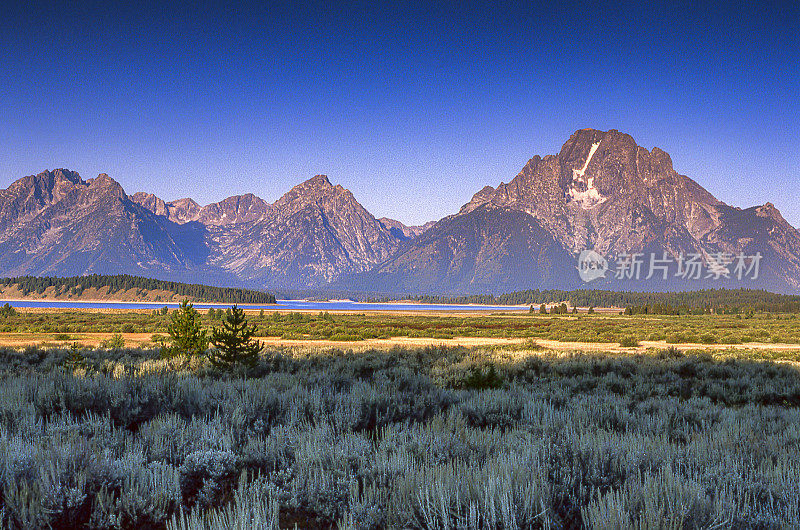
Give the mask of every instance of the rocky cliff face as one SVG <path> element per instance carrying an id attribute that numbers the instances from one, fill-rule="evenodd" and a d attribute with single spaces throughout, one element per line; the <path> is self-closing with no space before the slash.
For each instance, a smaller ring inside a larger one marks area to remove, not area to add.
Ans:
<path id="1" fill-rule="evenodd" d="M 430 221 L 418 226 L 408 226 L 399 221 L 387 217 L 383 217 L 378 220 L 394 235 L 400 239 L 412 239 L 418 236 L 436 224 L 436 221 Z"/>
<path id="2" fill-rule="evenodd" d="M 0 269 L 6 275 L 77 275 L 87 273 L 143 273 L 170 272 L 189 268 L 190 264 L 180 243 L 173 238 L 169 230 L 154 214 L 128 199 L 121 186 L 105 174 L 84 182 L 77 173 L 65 170 L 54 170 L 21 179 L 0 193 Z"/>
<path id="3" fill-rule="evenodd" d="M 486 203 L 518 209 L 535 217 L 570 251 L 577 252 L 588 247 L 612 255 L 650 247 L 665 248 L 674 253 L 698 250 L 697 240 L 714 226 L 717 206 L 721 203 L 689 178 L 678 174 L 673 168 L 670 156 L 656 147 L 651 151 L 637 145 L 630 136 L 613 130 L 607 132 L 585 129 L 573 134 L 557 155 L 534 157 L 510 183 L 482 189 L 462 208 L 462 213 Z"/>
<path id="4" fill-rule="evenodd" d="M 118 183 L 106 175 L 84 182 L 78 174 L 64 169 L 21 179 L 0 192 L 0 268 L 6 274 L 80 274 L 92 272 L 121 272 L 171 278 L 186 275 L 197 280 L 292 288 L 315 287 L 349 273 L 363 271 L 387 259 L 397 248 L 401 240 L 363 208 L 348 190 L 331 184 L 326 176 L 317 176 L 293 188 L 273 205 L 251 194 L 231 197 L 217 203 L 200 207 L 192 198 L 166 202 L 154 195 L 140 192 L 129 198 Z"/>
<path id="5" fill-rule="evenodd" d="M 216 241 L 213 258 L 214 262 L 250 281 L 290 288 L 314 287 L 336 279 L 343 275 L 366 270 L 385 260 L 397 249 L 400 240 L 358 203 L 351 192 L 339 185 L 333 186 L 325 175 L 318 175 L 294 187 L 272 205 L 273 215 L 243 226 L 234 233 L 214 232 Z"/>
<path id="6" fill-rule="evenodd" d="M 630 253 L 676 256 L 699 255 L 706 263 L 717 255 L 762 255 L 759 279 L 743 284 L 739 279 L 688 282 L 671 274 L 664 280 L 620 283 L 611 278 L 597 279 L 587 287 L 660 290 L 712 287 L 759 287 L 782 292 L 800 292 L 800 232 L 788 224 L 772 204 L 744 209 L 723 204 L 690 178 L 677 173 L 668 154 L 657 148 L 648 151 L 623 132 L 587 129 L 576 131 L 555 155 L 534 156 L 510 182 L 483 188 L 454 215 L 415 228 L 387 218 L 377 219 L 360 205 L 351 192 L 319 175 L 297 185 L 272 205 L 249 193 L 202 207 L 190 198 L 169 202 L 142 191 L 128 198 L 121 186 L 105 174 L 84 182 L 77 173 L 62 169 L 22 178 L 0 192 L 0 271 L 4 274 L 81 274 L 87 272 L 117 272 L 274 288 L 334 288 L 392 292 L 482 293 L 531 288 L 570 288 L 586 286 L 577 275 L 577 256 L 590 248 L 613 262 Z"/>
<path id="7" fill-rule="evenodd" d="M 522 212 L 531 217 L 569 256 L 563 264 L 553 264 L 566 285 L 576 281 L 577 258 L 582 250 L 591 249 L 613 261 L 627 254 L 641 253 L 675 257 L 699 254 L 706 260 L 719 253 L 763 255 L 760 279 L 746 283 L 703 278 L 698 281 L 686 281 L 671 275 L 667 280 L 644 282 L 616 282 L 610 279 L 596 281 L 591 286 L 607 288 L 656 289 L 688 289 L 706 287 L 763 287 L 775 290 L 797 292 L 800 288 L 800 241 L 797 230 L 788 225 L 772 205 L 744 210 L 725 205 L 690 178 L 677 173 L 668 154 L 656 147 L 649 151 L 637 145 L 631 136 L 615 131 L 584 129 L 574 133 L 557 154 L 532 158 L 511 182 L 482 188 L 455 216 L 470 216 L 481 208 L 491 208 L 482 217 L 485 223 L 486 243 L 492 249 L 476 255 L 475 272 L 485 266 L 484 260 L 497 261 L 496 255 L 523 257 L 511 249 L 509 240 L 503 238 L 493 217 L 508 216 L 508 211 Z M 400 253 L 375 271 L 408 271 L 431 267 L 426 258 L 417 258 L 425 245 L 421 240 L 403 246 Z M 415 281 L 410 271 L 402 279 L 395 273 L 397 287 L 414 292 L 426 285 Z M 516 280 L 516 289 L 539 283 L 539 276 L 531 274 Z M 509 282 L 497 281 L 496 288 L 509 289 Z M 550 277 L 543 286 L 556 286 Z M 481 292 L 461 283 L 468 292 Z M 435 232 L 445 239 L 453 237 Z"/>
<path id="8" fill-rule="evenodd" d="M 174 223 L 183 224 L 195 221 L 205 225 L 221 226 L 260 220 L 272 213 L 274 209 L 270 204 L 252 194 L 230 197 L 222 201 L 204 206 L 200 206 L 193 199 L 187 198 L 166 202 L 152 194 L 137 191 L 130 199 L 157 215 L 164 216 Z"/>
<path id="9" fill-rule="evenodd" d="M 395 256 L 368 272 L 345 278 L 341 286 L 367 291 L 410 293 L 471 293 L 504 292 L 522 289 L 549 288 L 569 289 L 577 286 L 570 254 L 530 215 L 510 208 L 484 204 L 464 213 L 444 218 L 415 239 L 406 241 Z"/>
<path id="10" fill-rule="evenodd" d="M 275 209 L 272 205 L 252 194 L 248 194 L 230 197 L 218 203 L 213 203 L 202 208 L 197 216 L 196 220 L 205 225 L 224 226 L 259 221 L 273 214 Z"/>

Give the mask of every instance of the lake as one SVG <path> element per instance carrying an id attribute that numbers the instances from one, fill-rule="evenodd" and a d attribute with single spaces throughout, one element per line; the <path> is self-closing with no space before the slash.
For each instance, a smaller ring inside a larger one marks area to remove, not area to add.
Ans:
<path id="1" fill-rule="evenodd" d="M 254 310 L 263 309 L 267 311 L 273 310 L 354 311 L 483 311 L 490 310 L 501 311 L 527 311 L 529 307 L 489 305 L 462 305 L 407 303 L 367 303 L 348 301 L 317 301 L 295 300 L 278 300 L 277 304 L 239 304 L 240 308 Z M 174 303 L 142 302 L 143 303 L 104 301 L 93 302 L 71 301 L 37 300 L 0 300 L 0 305 L 7 303 L 14 307 L 21 308 L 56 308 L 73 309 L 86 308 L 109 309 L 157 309 L 166 306 L 176 308 L 180 304 Z M 226 304 L 211 304 L 197 303 L 193 306 L 198 309 L 206 309 L 212 307 L 226 307 Z"/>

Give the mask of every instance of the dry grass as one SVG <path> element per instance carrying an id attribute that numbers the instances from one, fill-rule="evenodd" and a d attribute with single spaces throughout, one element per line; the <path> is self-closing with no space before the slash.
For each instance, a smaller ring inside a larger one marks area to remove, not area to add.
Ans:
<path id="1" fill-rule="evenodd" d="M 424 337 L 394 337 L 386 339 L 372 339 L 353 341 L 313 340 L 284 339 L 280 337 L 263 337 L 259 339 L 266 346 L 296 348 L 325 349 L 347 349 L 358 351 L 373 349 L 410 348 L 433 346 L 466 347 L 496 347 L 507 348 L 513 351 L 532 346 L 538 349 L 557 351 L 604 352 L 614 353 L 627 352 L 642 352 L 653 349 L 659 350 L 674 347 L 682 351 L 691 350 L 718 352 L 733 350 L 766 352 L 775 354 L 786 353 L 795 353 L 800 355 L 800 346 L 793 344 L 770 343 L 716 344 L 689 343 L 669 344 L 665 341 L 641 341 L 640 346 L 633 348 L 622 348 L 619 343 L 601 342 L 580 342 L 537 339 L 490 337 L 458 337 L 443 339 Z M 29 346 L 44 346 L 61 347 L 70 346 L 76 343 L 85 347 L 98 347 L 102 342 L 111 338 L 114 333 L 0 333 L 0 347 L 23 348 Z M 121 333 L 127 347 L 153 347 L 152 334 L 144 333 Z"/>

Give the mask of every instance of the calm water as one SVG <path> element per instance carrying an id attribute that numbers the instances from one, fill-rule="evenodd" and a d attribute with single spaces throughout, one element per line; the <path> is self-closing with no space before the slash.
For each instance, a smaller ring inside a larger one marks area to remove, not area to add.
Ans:
<path id="1" fill-rule="evenodd" d="M 404 303 L 364 303 L 348 301 L 332 301 L 328 302 L 293 300 L 279 300 L 276 305 L 242 304 L 238 305 L 243 309 L 288 310 L 336 311 L 347 310 L 359 311 L 372 310 L 399 311 L 419 311 L 426 310 L 449 311 L 492 310 L 527 310 L 527 307 L 501 306 L 487 306 Z M 143 303 L 107 302 L 51 301 L 32 300 L 12 301 L 0 300 L 0 305 L 8 303 L 12 306 L 20 308 L 62 308 L 73 309 L 77 308 L 124 309 L 155 309 L 167 306 L 173 308 L 178 307 L 177 303 Z M 198 303 L 193 306 L 198 309 L 225 306 L 225 304 L 208 304 Z"/>

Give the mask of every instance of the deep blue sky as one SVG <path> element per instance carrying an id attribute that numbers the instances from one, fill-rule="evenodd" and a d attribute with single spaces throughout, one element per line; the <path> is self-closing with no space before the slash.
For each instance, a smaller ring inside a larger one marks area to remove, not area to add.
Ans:
<path id="1" fill-rule="evenodd" d="M 510 181 L 532 155 L 555 153 L 574 130 L 586 127 L 624 130 L 649 149 L 657 145 L 671 154 L 676 170 L 696 179 L 719 198 L 740 207 L 772 201 L 795 227 L 800 225 L 800 9 L 787 3 L 734 8 L 712 3 L 693 7 L 587 2 L 564 8 L 549 5 L 451 2 L 432 9 L 428 4 L 388 6 L 377 1 L 330 8 L 334 4 L 232 7 L 206 3 L 191 7 L 140 2 L 125 7 L 69 3 L 11 7 L 0 7 L 0 188 L 23 176 L 58 167 L 78 170 L 85 179 L 104 171 L 122 183 L 128 193 L 146 189 L 168 200 L 190 195 L 203 204 L 248 191 L 272 201 L 300 181 L 322 172 L 349 189 L 372 213 L 416 224 L 454 212 L 484 185 Z"/>

